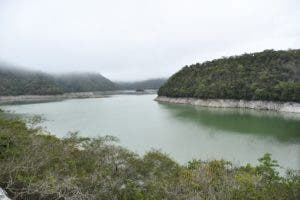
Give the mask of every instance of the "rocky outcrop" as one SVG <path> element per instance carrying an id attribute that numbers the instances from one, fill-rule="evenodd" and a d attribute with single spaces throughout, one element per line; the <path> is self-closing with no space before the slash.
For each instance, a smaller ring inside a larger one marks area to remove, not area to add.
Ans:
<path id="1" fill-rule="evenodd" d="M 11 199 L 7 197 L 7 193 L 0 187 L 0 200 L 9 200 Z"/>
<path id="2" fill-rule="evenodd" d="M 207 99 L 185 98 L 173 98 L 162 96 L 158 96 L 155 100 L 159 102 L 164 102 L 180 104 L 187 104 L 200 106 L 207 107 L 233 108 L 245 108 L 261 110 L 273 110 L 282 112 L 286 112 L 299 113 L 300 115 L 300 103 L 290 102 L 284 102 L 262 101 L 253 101 L 243 100 L 221 99 Z"/>

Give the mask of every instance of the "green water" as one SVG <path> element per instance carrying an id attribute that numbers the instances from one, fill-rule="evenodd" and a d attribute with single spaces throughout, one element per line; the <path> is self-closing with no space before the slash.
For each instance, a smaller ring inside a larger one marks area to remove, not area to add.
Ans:
<path id="1" fill-rule="evenodd" d="M 226 109 L 204 108 L 186 105 L 163 104 L 153 101 L 156 95 L 115 95 L 108 98 L 94 99 L 76 99 L 57 102 L 5 106 L 2 108 L 14 111 L 19 114 L 29 115 L 38 114 L 43 116 L 47 120 L 41 124 L 51 132 L 59 136 L 64 136 L 70 131 L 80 131 L 81 135 L 87 136 L 110 135 L 117 136 L 120 140 L 121 145 L 125 146 L 134 151 L 141 154 L 152 149 L 160 149 L 178 161 L 184 163 L 194 158 L 199 159 L 222 159 L 231 160 L 236 164 L 257 163 L 256 159 L 268 151 L 285 168 L 300 169 L 300 116 L 295 114 L 280 113 L 267 111 L 258 111 L 243 109 Z"/>

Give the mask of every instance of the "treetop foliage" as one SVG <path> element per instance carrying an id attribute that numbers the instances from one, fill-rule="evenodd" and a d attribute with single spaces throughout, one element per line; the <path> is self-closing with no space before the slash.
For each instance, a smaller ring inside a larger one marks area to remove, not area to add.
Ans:
<path id="1" fill-rule="evenodd" d="M 199 64 L 199 63 L 185 67 L 175 74 L 159 89 L 158 93 L 160 96 L 177 97 L 189 97 L 207 99 L 233 99 L 256 100 L 279 101 L 287 101 L 300 102 L 300 49 L 295 50 L 279 51 L 270 50 L 266 50 L 262 52 L 245 54 L 238 56 L 233 56 L 226 58 L 217 59 Z"/>

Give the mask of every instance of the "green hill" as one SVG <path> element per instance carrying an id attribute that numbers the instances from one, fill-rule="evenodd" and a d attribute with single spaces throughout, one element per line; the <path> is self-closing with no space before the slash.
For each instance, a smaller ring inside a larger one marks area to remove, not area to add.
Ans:
<path id="1" fill-rule="evenodd" d="M 117 85 L 108 79 L 101 75 L 96 73 L 71 73 L 73 74 L 68 74 L 60 75 L 55 77 L 56 84 L 65 92 L 77 92 L 96 91 L 102 91 L 115 90 L 119 87 Z"/>
<path id="2" fill-rule="evenodd" d="M 158 96 L 177 97 L 189 97 L 205 99 L 234 99 L 257 100 L 288 101 L 300 102 L 300 49 L 295 50 L 279 51 L 267 50 L 257 53 L 245 54 L 238 56 L 232 56 L 227 58 L 223 58 L 205 62 L 201 64 L 198 63 L 190 66 L 185 67 L 171 77 L 158 91 Z"/>
<path id="3" fill-rule="evenodd" d="M 13 68 L 15 67 L 0 66 L 0 96 L 17 95 L 46 95 L 59 94 L 63 93 L 62 89 L 58 87 L 58 86 L 55 82 L 54 78 L 47 74 L 39 72 L 31 71 L 26 71 L 28 70 Z"/>
<path id="4" fill-rule="evenodd" d="M 1 64 L 0 67 L 0 96 L 17 95 L 49 95 L 60 94 L 68 92 L 80 92 L 97 91 L 114 90 L 118 88 L 116 84 L 99 74 L 93 73 L 82 73 L 74 74 L 56 75 L 52 75 L 40 72 L 21 69 Z"/>

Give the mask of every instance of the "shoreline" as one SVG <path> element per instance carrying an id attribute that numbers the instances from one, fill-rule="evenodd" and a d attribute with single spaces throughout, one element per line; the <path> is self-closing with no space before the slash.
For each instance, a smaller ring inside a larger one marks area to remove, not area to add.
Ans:
<path id="1" fill-rule="evenodd" d="M 125 95 L 130 94 L 134 95 L 151 94 L 156 94 L 156 90 L 147 90 L 140 92 L 133 91 L 129 90 L 117 90 L 115 91 L 104 91 L 86 92 L 82 92 L 66 93 L 58 95 L 28 95 L 8 96 L 0 96 L 0 105 L 6 104 L 23 103 L 38 103 L 43 102 L 60 101 L 69 99 L 73 99 L 94 98 L 103 98 L 107 97 L 111 95 Z"/>
<path id="2" fill-rule="evenodd" d="M 252 101 L 246 100 L 222 99 L 208 99 L 186 98 L 177 98 L 162 96 L 156 96 L 155 101 L 164 103 L 185 104 L 186 104 L 205 107 L 226 108 L 243 108 L 259 110 L 271 110 L 280 112 L 284 112 L 295 113 L 300 114 L 300 103 L 292 102 L 280 102 L 268 101 L 250 100 Z"/>
<path id="3" fill-rule="evenodd" d="M 80 92 L 76 93 L 67 93 L 59 95 L 28 95 L 8 96 L 0 96 L 0 104 L 4 104 L 23 103 L 27 103 L 42 102 L 55 101 L 59 101 L 67 99 L 86 98 L 100 98 L 104 97 L 104 95 L 95 93 L 93 92 Z"/>

